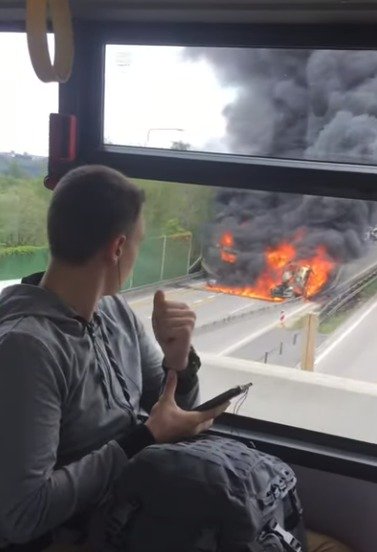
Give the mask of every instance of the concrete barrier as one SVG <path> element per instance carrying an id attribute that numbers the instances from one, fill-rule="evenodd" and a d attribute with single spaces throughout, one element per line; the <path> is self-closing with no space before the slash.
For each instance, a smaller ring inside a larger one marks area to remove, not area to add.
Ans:
<path id="1" fill-rule="evenodd" d="M 377 384 L 373 384 L 324 374 L 300 371 L 294 369 L 225 357 L 220 357 L 208 354 L 201 354 L 202 367 L 199 373 L 201 386 L 201 399 L 205 401 L 233 386 L 246 383 L 250 381 L 254 384 L 238 413 L 249 417 L 363 441 L 377 444 L 377 435 L 374 422 L 377 418 Z M 234 407 L 233 402 L 227 411 L 232 412 Z"/>

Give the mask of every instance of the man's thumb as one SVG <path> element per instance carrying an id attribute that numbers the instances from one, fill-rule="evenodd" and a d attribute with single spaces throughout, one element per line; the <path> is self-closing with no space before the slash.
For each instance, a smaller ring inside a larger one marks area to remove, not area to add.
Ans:
<path id="1" fill-rule="evenodd" d="M 174 370 L 169 370 L 168 372 L 164 390 L 162 395 L 162 399 L 170 402 L 171 401 L 175 401 L 175 393 L 177 385 L 177 374 Z"/>
<path id="2" fill-rule="evenodd" d="M 165 295 L 163 291 L 161 290 L 157 290 L 154 296 L 154 307 L 157 307 L 162 305 L 165 301 Z"/>

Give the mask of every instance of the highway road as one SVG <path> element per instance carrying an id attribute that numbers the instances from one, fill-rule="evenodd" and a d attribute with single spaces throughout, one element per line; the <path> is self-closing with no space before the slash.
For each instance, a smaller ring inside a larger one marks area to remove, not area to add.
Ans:
<path id="1" fill-rule="evenodd" d="M 362 309 L 356 311 L 326 343 L 322 349 L 318 351 L 315 370 L 318 372 L 327 373 L 347 378 L 372 382 L 377 384 L 377 298 L 374 298 L 364 305 Z"/>
<path id="2" fill-rule="evenodd" d="M 300 301 L 281 303 L 275 303 L 213 292 L 205 287 L 205 281 L 195 280 L 184 285 L 162 286 L 168 299 L 186 303 L 196 312 L 197 320 L 194 343 L 199 352 L 276 364 L 296 368 L 301 358 L 302 334 L 301 330 L 290 330 L 291 322 L 316 308 L 314 303 Z M 370 310 L 359 311 L 338 330 L 335 337 L 341 337 L 345 331 L 346 338 L 336 339 L 331 336 L 325 345 L 320 337 L 317 342 L 319 358 L 316 370 L 342 376 L 371 381 L 377 381 L 377 368 L 375 377 L 371 368 L 377 358 L 377 339 L 374 339 L 373 329 L 377 326 L 377 307 Z M 126 293 L 125 298 L 144 324 L 148 332 L 153 335 L 151 320 L 153 305 L 153 289 L 148 291 Z M 376 263 L 377 257 L 377 244 L 373 243 L 364 257 L 343 267 L 339 274 L 338 285 L 343 284 L 359 273 Z M 281 327 L 279 320 L 282 309 L 286 317 L 286 328 Z M 0 282 L 0 289 L 5 286 L 15 282 Z M 359 321 L 358 316 L 366 312 L 366 316 Z M 330 298 L 336 291 L 332 288 L 329 293 Z M 327 353 L 323 354 L 327 345 L 331 347 Z M 352 321 L 358 321 L 354 326 Z"/>
<path id="3" fill-rule="evenodd" d="M 315 304 L 302 302 L 278 304 L 216 293 L 203 289 L 197 289 L 205 283 L 198 282 L 194 289 L 189 288 L 171 289 L 167 290 L 167 296 L 175 300 L 187 302 L 197 313 L 197 327 L 194 342 L 199 352 L 276 364 L 296 368 L 300 362 L 302 347 L 302 330 L 290 330 L 290 320 L 301 317 L 315 308 Z M 360 336 L 353 333 L 358 327 L 353 328 L 351 323 L 352 331 L 347 334 L 347 344 L 352 350 L 342 358 L 341 346 L 336 347 L 318 363 L 316 370 L 335 375 L 377 382 L 370 367 L 373 358 L 377 360 L 377 339 L 375 347 L 371 346 L 372 339 L 367 342 L 362 331 Z M 366 256 L 343 267 L 337 284 L 343 284 L 349 281 L 357 274 L 371 267 L 376 263 L 377 253 L 377 245 L 372 243 Z M 152 296 L 135 301 L 130 299 L 130 304 L 143 321 L 151 332 L 150 316 L 152 308 Z M 377 321 L 377 307 L 362 325 L 369 323 L 372 328 Z M 326 337 L 317 335 L 317 344 L 318 354 L 324 350 Z M 287 320 L 286 328 L 282 328 L 279 322 L 281 310 L 285 312 Z M 347 321 L 335 334 L 340 335 L 349 327 Z M 220 324 L 220 321 L 230 315 L 234 319 Z M 374 324 L 369 318 L 374 312 L 376 317 Z M 330 345 L 334 341 L 331 336 L 328 341 Z M 352 318 L 358 317 L 358 311 Z M 370 330 L 364 334 L 369 336 Z"/>
<path id="4" fill-rule="evenodd" d="M 187 303 L 196 313 L 197 319 L 194 341 L 195 346 L 200 353 L 211 353 L 221 356 L 233 356 L 242 358 L 236 353 L 246 347 L 253 347 L 253 342 L 264 339 L 265 334 L 271 331 L 279 331 L 281 310 L 284 310 L 287 323 L 294 318 L 302 315 L 313 308 L 311 303 L 296 302 L 283 304 L 251 299 L 218 293 L 205 289 L 205 281 L 195 283 L 195 287 L 165 288 L 166 297 L 171 300 Z M 153 294 L 151 293 L 143 297 L 135 298 L 125 293 L 126 300 L 144 324 L 148 332 L 153 335 L 151 324 L 151 315 L 153 307 Z M 261 360 L 253 354 L 252 360 Z"/>
<path id="5" fill-rule="evenodd" d="M 236 316 L 251 311 L 256 311 L 267 306 L 265 302 L 250 300 L 250 299 L 218 293 L 205 289 L 205 281 L 197 281 L 192 286 L 182 287 L 161 287 L 165 292 L 167 299 L 173 301 L 183 302 L 189 305 L 195 312 L 197 316 L 196 326 L 199 328 L 217 321 L 229 316 Z M 153 293 L 149 292 L 145 296 L 133 297 L 132 294 L 125 293 L 124 295 L 127 301 L 134 311 L 142 321 L 149 331 L 151 328 L 151 316 L 153 308 Z"/>

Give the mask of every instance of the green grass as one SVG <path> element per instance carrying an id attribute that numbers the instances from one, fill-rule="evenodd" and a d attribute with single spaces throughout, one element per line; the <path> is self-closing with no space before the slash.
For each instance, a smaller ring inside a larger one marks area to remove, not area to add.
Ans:
<path id="1" fill-rule="evenodd" d="M 357 300 L 351 305 L 346 305 L 328 319 L 323 322 L 319 327 L 319 332 L 327 335 L 332 333 L 340 326 L 353 314 L 358 310 L 369 300 L 377 294 L 377 277 L 361 291 L 357 296 Z"/>
<path id="2" fill-rule="evenodd" d="M 356 309 L 341 310 L 325 321 L 319 325 L 319 333 L 328 335 L 335 331 L 338 327 L 344 323 L 348 318 Z"/>
<path id="3" fill-rule="evenodd" d="M 367 300 L 371 298 L 377 294 L 377 278 L 374 280 L 364 288 L 360 294 L 360 298 Z"/>
<path id="4" fill-rule="evenodd" d="M 289 326 L 289 329 L 293 331 L 301 330 L 304 328 L 306 319 L 306 316 L 303 316 L 294 321 L 292 325 Z"/>
<path id="5" fill-rule="evenodd" d="M 339 327 L 354 313 L 364 304 L 373 297 L 377 295 L 377 277 L 361 291 L 357 296 L 358 300 L 351 305 L 347 304 L 332 316 L 319 325 L 319 333 L 326 335 L 328 335 L 332 333 Z M 299 331 L 303 330 L 305 326 L 306 316 L 304 316 L 292 322 L 294 323 L 288 327 L 293 331 Z"/>

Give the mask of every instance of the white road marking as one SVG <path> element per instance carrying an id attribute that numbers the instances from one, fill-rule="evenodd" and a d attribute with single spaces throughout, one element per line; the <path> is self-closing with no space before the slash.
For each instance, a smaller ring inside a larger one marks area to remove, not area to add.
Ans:
<path id="1" fill-rule="evenodd" d="M 131 307 L 137 304 L 146 302 L 151 301 L 153 300 L 154 296 L 155 295 L 150 295 L 146 296 L 143 296 L 143 297 L 139 299 L 127 301 L 127 295 L 126 298 L 127 302 Z"/>
<path id="2" fill-rule="evenodd" d="M 251 304 L 248 304 L 236 309 L 230 312 L 232 313 L 229 314 L 234 314 L 251 307 Z"/>
<path id="3" fill-rule="evenodd" d="M 200 300 L 196 300 L 192 303 L 194 304 L 198 304 L 203 302 L 205 300 L 202 299 L 198 299 Z"/>
<path id="4" fill-rule="evenodd" d="M 271 330 L 274 329 L 280 325 L 278 320 L 266 326 L 247 336 L 235 343 L 231 345 L 219 352 L 216 356 L 225 356 L 233 352 L 252 341 Z M 301 307 L 297 309 L 286 315 L 286 319 L 292 318 L 296 315 L 307 310 L 312 309 L 312 305 L 306 304 Z"/>
<path id="5" fill-rule="evenodd" d="M 375 301 L 367 310 L 363 312 L 357 320 L 352 324 L 336 339 L 317 357 L 315 363 L 318 364 L 336 347 L 353 331 L 362 323 L 365 318 L 369 316 L 369 315 L 377 306 L 377 301 Z"/>
<path id="6" fill-rule="evenodd" d="M 153 302 L 154 296 L 154 294 L 150 294 L 146 296 L 143 296 L 137 299 L 132 299 L 128 300 L 127 298 L 127 294 L 125 294 L 126 299 L 128 303 L 131 307 L 140 303 L 142 303 Z M 185 288 L 177 290 L 171 289 L 164 290 L 163 288 L 162 288 L 168 300 L 170 300 L 171 294 L 175 294 L 179 296 L 188 293 L 193 290 Z M 181 297 L 176 297 L 177 300 Z"/>

